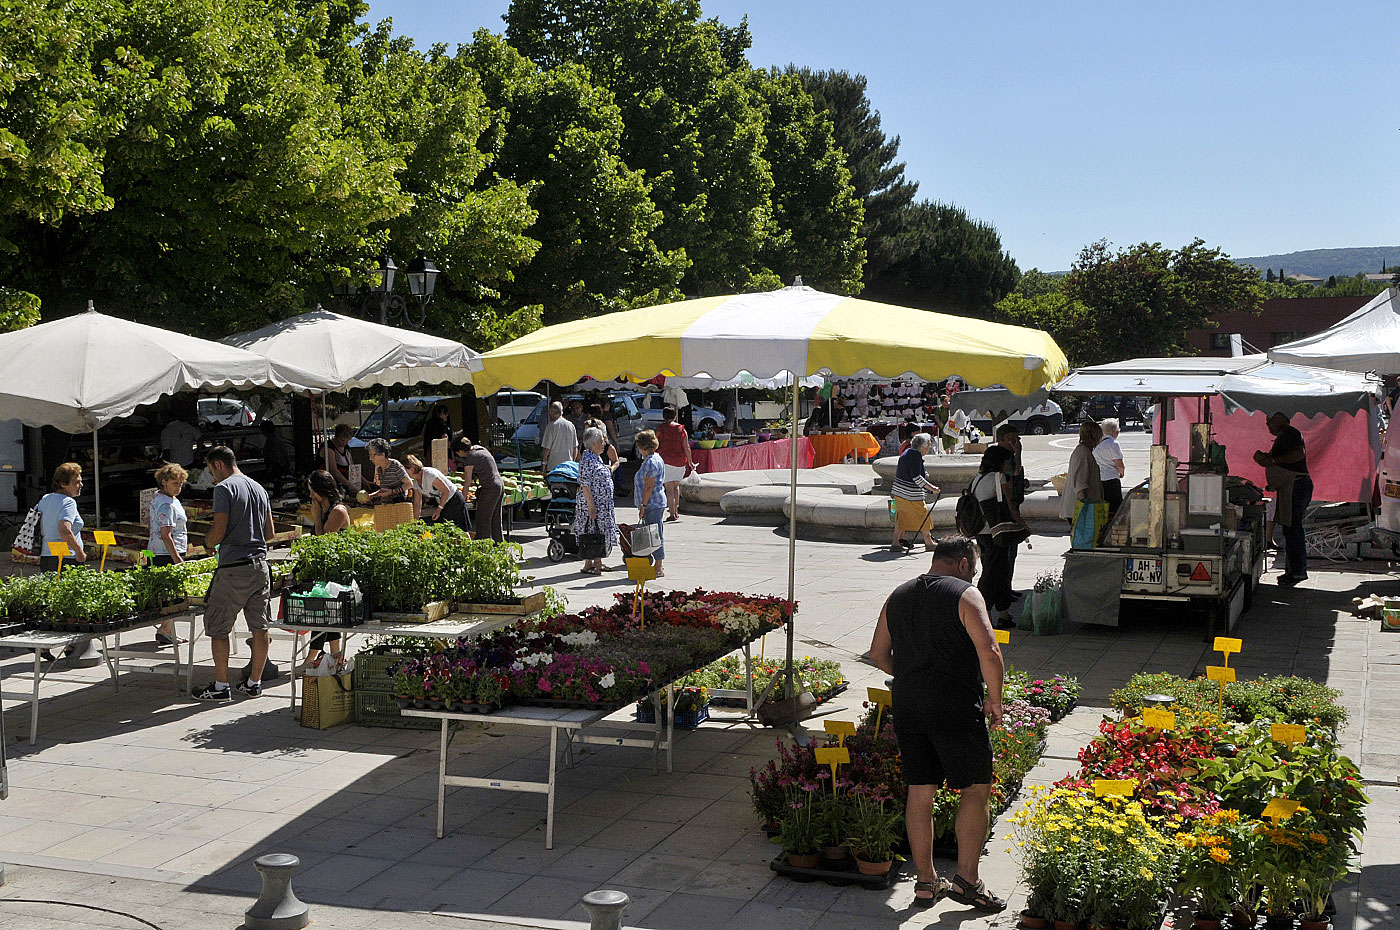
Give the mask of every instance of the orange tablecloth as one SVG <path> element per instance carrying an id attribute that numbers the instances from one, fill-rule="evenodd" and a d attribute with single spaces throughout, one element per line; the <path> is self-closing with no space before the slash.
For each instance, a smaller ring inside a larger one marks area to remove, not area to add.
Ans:
<path id="1" fill-rule="evenodd" d="M 854 453 L 859 457 L 868 458 L 877 454 L 880 450 L 880 442 L 870 432 L 825 434 L 809 436 L 814 452 L 813 467 L 821 467 L 825 465 L 839 463 L 848 455 Z"/>
<path id="2" fill-rule="evenodd" d="M 789 469 L 791 465 L 791 439 L 780 440 L 707 450 L 703 449 L 692 449 L 691 455 L 699 474 L 723 471 L 769 469 Z M 798 468 L 812 468 L 813 454 L 812 444 L 809 438 L 799 437 L 798 442 Z"/>

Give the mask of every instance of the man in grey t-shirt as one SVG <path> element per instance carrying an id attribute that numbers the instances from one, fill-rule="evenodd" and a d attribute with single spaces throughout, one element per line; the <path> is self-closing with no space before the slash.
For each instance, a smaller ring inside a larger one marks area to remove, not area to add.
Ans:
<path id="1" fill-rule="evenodd" d="M 218 567 L 208 592 L 204 627 L 210 639 L 215 666 L 215 681 L 193 695 L 197 700 L 230 701 L 233 693 L 228 681 L 229 639 L 240 611 L 252 636 L 252 654 L 248 678 L 237 686 L 238 691 L 250 697 L 261 696 L 261 678 L 268 651 L 269 639 L 271 580 L 267 560 L 267 541 L 275 532 L 269 499 L 263 487 L 239 471 L 234 453 L 224 445 L 209 451 L 205 461 L 216 481 L 213 498 L 213 524 L 205 539 L 206 548 L 218 546 Z"/>
<path id="2" fill-rule="evenodd" d="M 556 467 L 565 462 L 574 460 L 578 444 L 577 431 L 573 423 L 563 416 L 563 405 L 557 401 L 550 404 L 548 410 L 549 423 L 544 429 L 541 439 L 543 454 L 542 471 L 546 475 Z"/>

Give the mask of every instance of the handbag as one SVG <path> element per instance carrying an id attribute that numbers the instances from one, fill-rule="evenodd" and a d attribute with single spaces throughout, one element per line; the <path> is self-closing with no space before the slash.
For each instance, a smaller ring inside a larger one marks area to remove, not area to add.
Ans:
<path id="1" fill-rule="evenodd" d="M 646 523 L 634 528 L 631 534 L 630 542 L 633 553 L 635 557 L 649 556 L 662 546 L 661 531 L 658 524 Z"/>
<path id="2" fill-rule="evenodd" d="M 608 546 L 605 536 L 598 529 L 596 519 L 588 521 L 585 527 L 585 532 L 578 535 L 580 554 L 582 558 L 592 560 L 605 558 L 608 552 Z M 591 526 L 592 532 L 588 531 Z"/>
<path id="3" fill-rule="evenodd" d="M 355 701 L 352 674 L 310 675 L 303 677 L 303 701 L 301 711 L 301 726 L 321 730 L 349 722 L 355 718 Z"/>
<path id="4" fill-rule="evenodd" d="M 1108 506 L 1106 502 L 1095 502 L 1077 501 L 1073 524 L 1072 541 L 1072 549 L 1092 549 L 1096 547 L 1100 532 L 1108 519 Z"/>
<path id="5" fill-rule="evenodd" d="M 37 554 L 39 529 L 41 521 L 41 516 L 37 506 L 30 509 L 12 545 L 12 550 L 28 556 Z"/>

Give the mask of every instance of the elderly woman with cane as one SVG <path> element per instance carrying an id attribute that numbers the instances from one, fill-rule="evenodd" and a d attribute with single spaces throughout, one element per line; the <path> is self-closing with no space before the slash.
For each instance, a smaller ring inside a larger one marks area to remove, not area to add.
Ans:
<path id="1" fill-rule="evenodd" d="M 928 480 L 924 460 L 933 444 L 929 433 L 919 432 L 910 438 L 908 447 L 899 458 L 892 489 L 895 511 L 895 526 L 890 551 L 901 553 L 912 550 L 912 543 L 905 544 L 904 535 L 910 531 L 922 533 L 926 551 L 934 551 L 934 542 L 931 535 L 931 507 L 925 503 L 925 492 L 939 493 L 940 489 Z"/>

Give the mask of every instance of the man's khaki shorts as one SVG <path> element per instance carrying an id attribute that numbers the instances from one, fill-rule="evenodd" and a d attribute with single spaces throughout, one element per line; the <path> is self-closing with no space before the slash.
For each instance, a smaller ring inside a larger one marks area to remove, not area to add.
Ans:
<path id="1" fill-rule="evenodd" d="M 268 563 L 264 560 L 255 560 L 251 563 L 218 568 L 209 588 L 204 619 L 205 633 L 212 639 L 227 639 L 233 631 L 237 617 L 242 611 L 249 631 L 266 630 L 271 622 L 271 581 Z"/>

